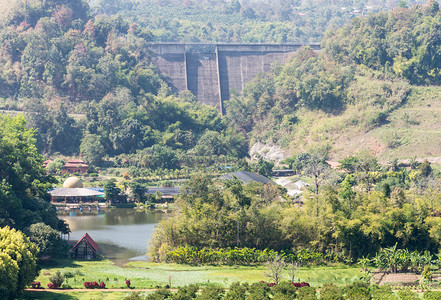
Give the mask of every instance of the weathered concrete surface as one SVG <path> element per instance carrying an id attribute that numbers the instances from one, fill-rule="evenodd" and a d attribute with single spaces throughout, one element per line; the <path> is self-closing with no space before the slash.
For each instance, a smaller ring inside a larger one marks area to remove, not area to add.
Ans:
<path id="1" fill-rule="evenodd" d="M 169 83 L 176 92 L 189 89 L 201 103 L 211 105 L 218 108 L 221 113 L 223 109 L 223 101 L 230 99 L 232 91 L 240 92 L 244 89 L 245 85 L 262 72 L 269 72 L 276 63 L 286 63 L 302 45 L 270 44 L 219 44 L 215 45 L 203 44 L 186 44 L 160 43 L 147 45 L 154 55 L 153 62 L 161 72 L 169 76 Z M 320 45 L 309 45 L 315 50 L 320 50 Z"/>

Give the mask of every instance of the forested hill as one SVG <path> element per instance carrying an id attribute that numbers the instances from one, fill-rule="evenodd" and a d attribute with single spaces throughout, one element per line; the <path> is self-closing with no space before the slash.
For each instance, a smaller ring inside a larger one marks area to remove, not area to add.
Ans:
<path id="1" fill-rule="evenodd" d="M 225 154 L 236 159 L 247 155 L 247 144 L 245 138 L 228 127 L 214 108 L 199 105 L 192 94 L 173 95 L 162 75 L 151 65 L 151 57 L 144 46 L 151 38 L 151 33 L 118 17 L 93 16 L 86 1 L 19 0 L 14 2 L 2 1 L 2 7 L 8 6 L 0 25 L 0 109 L 26 111 L 27 125 L 36 129 L 37 145 L 40 152 L 50 155 L 56 152 L 67 155 L 83 153 L 88 161 L 99 164 L 104 156 L 129 155 L 131 164 L 146 164 L 153 168 L 176 168 L 178 161 L 191 165 L 194 154 L 207 159 Z M 74 112 L 78 113 L 76 120 L 69 115 Z"/>
<path id="2" fill-rule="evenodd" d="M 328 1 L 322 0 L 159 0 L 99 0 L 92 5 L 92 11 L 97 14 L 119 15 L 130 20 L 152 31 L 154 41 L 169 42 L 204 42 L 223 43 L 227 42 L 244 43 L 320 43 L 326 30 L 334 30 L 348 22 L 352 18 L 392 9 L 398 5 L 406 5 L 423 4 L 424 0 L 399 1 L 375 0 L 364 0 L 360 1 L 344 0 Z"/>
<path id="3" fill-rule="evenodd" d="M 269 143 L 278 143 L 293 153 L 300 153 L 316 147 L 331 149 L 332 157 L 340 159 L 367 148 L 383 158 L 423 156 L 440 156 L 440 125 L 439 120 L 441 88 L 440 66 L 441 56 L 441 15 L 438 2 L 430 1 L 422 6 L 403 7 L 355 19 L 340 29 L 327 34 L 322 43 L 322 52 L 318 54 L 308 49 L 300 50 L 292 61 L 273 72 L 256 78 L 244 91 L 242 96 L 233 99 L 227 103 L 227 118 L 250 136 L 252 142 L 258 140 Z"/>
<path id="4" fill-rule="evenodd" d="M 440 58 L 439 39 L 440 15 L 438 3 L 434 1 L 419 6 L 407 1 L 389 2 L 372 0 L 361 2 L 358 8 L 346 1 L 321 2 L 317 1 L 171 1 L 96 1 L 92 7 L 82 0 L 18 0 L 0 2 L 3 17 L 0 23 L 0 109 L 27 111 L 28 126 L 35 128 L 39 152 L 49 155 L 57 152 L 67 155 L 83 153 L 89 162 L 100 163 L 102 156 L 116 157 L 121 164 L 171 169 L 216 161 L 234 161 L 247 155 L 249 144 L 257 141 L 280 144 L 291 153 L 302 152 L 316 146 L 331 148 L 334 158 L 345 157 L 367 146 L 382 156 L 440 156 L 439 105 Z M 320 40 L 324 30 L 338 23 L 332 16 L 346 13 L 347 8 L 354 13 L 338 20 L 354 19 L 340 29 L 330 30 L 323 41 L 323 51 L 318 54 L 303 48 L 288 64 L 278 67 L 270 74 L 260 74 L 242 93 L 226 103 L 226 118 L 222 119 L 214 108 L 199 105 L 194 96 L 187 92 L 174 96 L 164 77 L 151 63 L 151 55 L 144 46 L 149 42 L 166 40 L 189 41 L 287 42 Z M 298 40 L 300 28 L 296 20 L 315 29 Z M 312 14 L 325 11 L 329 12 L 323 22 Z M 281 25 L 289 29 L 281 35 L 275 33 Z M 391 3 L 399 6 L 388 12 L 383 11 Z M 287 9 L 284 20 L 280 19 L 282 7 Z M 353 18 L 372 10 L 381 12 Z"/>

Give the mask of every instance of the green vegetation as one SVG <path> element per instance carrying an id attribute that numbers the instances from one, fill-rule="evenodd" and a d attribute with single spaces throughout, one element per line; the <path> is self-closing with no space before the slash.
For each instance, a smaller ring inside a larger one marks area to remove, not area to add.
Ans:
<path id="1" fill-rule="evenodd" d="M 75 261 L 59 260 L 57 266 L 43 268 L 36 280 L 41 282 L 42 286 L 47 287 L 50 278 L 59 270 L 65 277 L 65 283 L 72 288 L 84 288 L 83 281 L 104 281 L 107 288 L 126 288 L 125 280 L 130 278 L 133 288 L 153 288 L 172 284 L 171 287 L 185 286 L 193 283 L 203 287 L 215 284 L 226 288 L 235 281 L 251 283 L 270 279 L 265 276 L 266 269 L 262 266 L 192 266 L 169 263 L 163 264 L 140 262 L 130 262 L 124 267 L 116 266 L 110 260 L 94 261 Z M 343 285 L 357 279 L 362 275 L 359 268 L 337 265 L 329 267 L 321 267 L 301 268 L 297 271 L 296 280 L 301 281 L 306 281 L 315 286 L 327 283 Z M 289 275 L 287 270 L 283 274 L 282 280 L 289 280 Z"/>
<path id="2" fill-rule="evenodd" d="M 223 157 L 242 158 L 247 154 L 248 146 L 245 138 L 227 126 L 214 108 L 198 105 L 193 96 L 183 93 L 180 97 L 174 95 L 161 74 L 153 67 L 151 54 L 145 44 L 151 40 L 151 35 L 147 29 L 141 29 L 119 17 L 91 16 L 88 4 L 82 0 L 70 1 L 30 1 L 17 1 L 12 4 L 7 16 L 0 25 L 0 40 L 5 46 L 0 53 L 0 59 L 3 66 L 0 71 L 0 81 L 3 87 L 0 93 L 0 108 L 24 111 L 30 127 L 35 128 L 38 151 L 48 155 L 56 153 L 67 155 L 82 153 L 88 162 L 99 166 L 110 157 L 119 156 L 111 161 L 118 167 L 130 165 L 154 170 L 160 168 L 170 170 L 199 165 L 199 160 L 224 161 Z M 49 170 L 57 170 L 52 164 Z"/>
<path id="3" fill-rule="evenodd" d="M 325 164 L 320 164 L 321 171 L 317 175 L 317 184 L 312 187 L 313 192 L 306 193 L 303 197 L 303 207 L 299 207 L 290 201 L 280 201 L 279 191 L 271 185 L 248 184 L 244 185 L 237 179 L 223 182 L 211 181 L 208 177 L 196 176 L 187 182 L 185 188 L 193 193 L 180 196 L 180 213 L 160 222 L 150 242 L 149 256 L 158 261 L 171 261 L 185 263 L 256 263 L 274 257 L 268 250 L 282 251 L 288 260 L 296 261 L 301 264 L 330 262 L 335 261 L 350 262 L 369 255 L 373 258 L 382 248 L 408 249 L 395 255 L 406 255 L 410 258 L 411 251 L 418 256 L 419 270 L 431 261 L 430 255 L 423 263 L 421 254 L 426 250 L 436 255 L 440 246 L 438 232 L 440 219 L 436 212 L 440 209 L 438 181 L 439 173 L 430 167 L 430 163 L 426 162 L 410 172 L 392 165 L 390 170 L 381 167 L 374 156 L 366 151 L 341 161 L 345 173 L 335 171 Z M 297 157 L 289 161 L 301 172 L 302 167 L 297 164 Z M 403 265 L 412 266 L 406 259 Z M 303 254 L 312 258 L 303 260 Z M 225 249 L 229 247 L 242 249 Z"/>
<path id="4" fill-rule="evenodd" d="M 38 275 L 37 267 L 37 256 L 39 251 L 37 247 L 21 232 L 7 226 L 0 229 L 0 291 L 1 295 L 7 299 L 15 299 L 18 294 Z"/>
<path id="5" fill-rule="evenodd" d="M 58 220 L 56 215 L 55 208 L 51 206 L 49 196 L 46 191 L 55 182 L 53 177 L 47 175 L 42 166 L 42 157 L 37 153 L 32 130 L 26 128 L 26 123 L 24 117 L 20 116 L 13 118 L 6 116 L 0 116 L 0 177 L 2 180 L 0 182 L 0 226 L 10 226 L 22 230 L 37 222 L 43 222 L 56 230 L 58 227 Z"/>
<path id="6" fill-rule="evenodd" d="M 397 5 L 397 1 L 372 0 L 355 2 L 343 0 L 329 2 L 318 0 L 313 1 L 291 0 L 272 1 L 204 0 L 189 1 L 175 0 L 161 1 L 157 0 L 141 1 L 122 1 L 100 1 L 91 9 L 97 13 L 104 13 L 108 15 L 117 15 L 129 19 L 144 28 L 149 28 L 153 41 L 168 42 L 181 42 L 224 43 L 228 42 L 243 43 L 320 43 L 325 31 L 341 26 L 354 17 L 387 9 L 391 9 Z M 411 5 L 424 1 L 406 1 Z"/>

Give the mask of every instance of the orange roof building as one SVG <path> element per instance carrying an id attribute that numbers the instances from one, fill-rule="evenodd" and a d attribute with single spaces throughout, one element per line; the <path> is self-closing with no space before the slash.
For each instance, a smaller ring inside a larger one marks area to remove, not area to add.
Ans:
<path id="1" fill-rule="evenodd" d="M 68 173 L 72 174 L 74 173 L 83 174 L 88 172 L 89 165 L 84 162 L 83 160 L 77 159 L 73 159 L 68 161 L 67 161 L 64 166 L 62 173 Z"/>

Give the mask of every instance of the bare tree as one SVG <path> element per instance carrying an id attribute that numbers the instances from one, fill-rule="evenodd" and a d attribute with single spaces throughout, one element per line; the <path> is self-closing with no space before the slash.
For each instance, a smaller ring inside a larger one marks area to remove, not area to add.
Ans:
<path id="1" fill-rule="evenodd" d="M 277 284 L 279 283 L 286 265 L 285 261 L 278 255 L 277 254 L 273 261 L 270 261 L 266 263 L 266 271 L 265 275 L 270 278 Z"/>
<path id="2" fill-rule="evenodd" d="M 289 275 L 291 279 L 292 284 L 295 280 L 295 275 L 297 274 L 298 268 L 298 264 L 293 262 L 289 264 L 288 265 L 288 269 Z"/>

